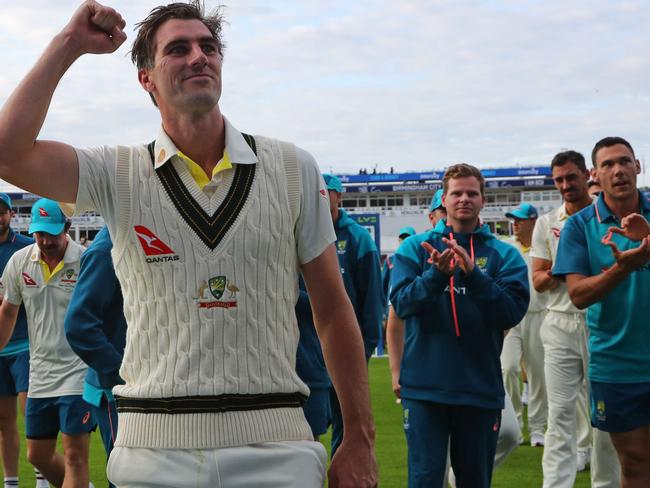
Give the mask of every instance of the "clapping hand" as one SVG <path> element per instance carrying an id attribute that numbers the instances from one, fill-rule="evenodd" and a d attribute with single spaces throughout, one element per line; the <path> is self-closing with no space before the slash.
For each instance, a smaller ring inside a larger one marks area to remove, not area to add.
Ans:
<path id="1" fill-rule="evenodd" d="M 625 217 L 621 221 L 621 227 L 610 227 L 609 232 L 621 235 L 633 241 L 641 241 L 650 234 L 650 223 L 641 215 L 636 212 Z"/>
<path id="2" fill-rule="evenodd" d="M 454 272 L 456 264 L 454 260 L 454 254 L 451 249 L 447 249 L 441 252 L 437 250 L 428 242 L 423 242 L 422 246 L 430 255 L 428 262 L 437 267 L 439 271 L 447 275 L 452 275 Z"/>

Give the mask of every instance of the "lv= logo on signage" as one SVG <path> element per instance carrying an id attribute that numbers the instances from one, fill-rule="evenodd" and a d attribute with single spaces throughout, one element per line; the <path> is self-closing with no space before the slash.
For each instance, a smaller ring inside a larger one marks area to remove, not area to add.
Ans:
<path id="1" fill-rule="evenodd" d="M 140 225 L 136 225 L 134 228 L 138 239 L 145 254 L 147 263 L 154 263 L 172 261 L 179 261 L 179 256 L 172 249 L 149 229 L 147 227 Z"/>

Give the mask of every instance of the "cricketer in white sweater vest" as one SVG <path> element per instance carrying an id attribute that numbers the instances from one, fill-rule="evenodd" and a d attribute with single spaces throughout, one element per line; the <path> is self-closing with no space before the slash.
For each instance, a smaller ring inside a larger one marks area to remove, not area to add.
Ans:
<path id="1" fill-rule="evenodd" d="M 315 258 L 335 240 L 324 184 L 314 159 L 303 150 L 294 149 L 293 160 L 284 163 L 280 142 L 264 138 L 244 136 L 226 121 L 226 152 L 234 166 L 223 175 L 211 196 L 199 188 L 170 138 L 161 128 L 154 146 L 135 146 L 121 152 L 116 148 L 77 150 L 80 176 L 77 212 L 95 208 L 105 217 L 114 243 L 113 260 L 122 287 L 128 330 L 124 360 L 120 373 L 126 384 L 114 388 L 121 422 L 115 446 L 194 449 L 227 447 L 269 441 L 312 439 L 311 433 L 300 406 L 309 391 L 294 372 L 298 333 L 294 311 L 299 265 Z"/>

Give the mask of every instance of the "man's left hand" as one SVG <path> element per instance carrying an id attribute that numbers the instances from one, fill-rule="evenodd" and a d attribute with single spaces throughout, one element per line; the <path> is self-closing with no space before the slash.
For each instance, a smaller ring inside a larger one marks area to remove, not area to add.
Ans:
<path id="1" fill-rule="evenodd" d="M 621 220 L 621 227 L 610 227 L 609 232 L 621 235 L 633 241 L 640 241 L 644 238 L 650 235 L 650 224 L 644 217 L 644 216 L 637 213 L 633 213 L 625 217 Z"/>
<path id="2" fill-rule="evenodd" d="M 459 245 L 455 239 L 448 239 L 443 237 L 443 241 L 454 254 L 455 258 L 456 265 L 460 267 L 463 272 L 468 276 L 473 270 L 475 265 L 473 261 L 467 252 L 463 247 Z"/>

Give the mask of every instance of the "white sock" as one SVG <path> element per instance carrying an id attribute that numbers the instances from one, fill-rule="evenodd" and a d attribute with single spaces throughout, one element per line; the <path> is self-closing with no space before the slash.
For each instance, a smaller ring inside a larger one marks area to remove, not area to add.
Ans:
<path id="1" fill-rule="evenodd" d="M 16 477 L 4 477 L 4 488 L 17 488 L 19 485 L 19 479 L 16 475 Z"/>
<path id="2" fill-rule="evenodd" d="M 35 468 L 34 469 L 34 470 L 36 478 L 36 488 L 50 488 L 49 482 L 47 481 L 40 471 Z"/>

